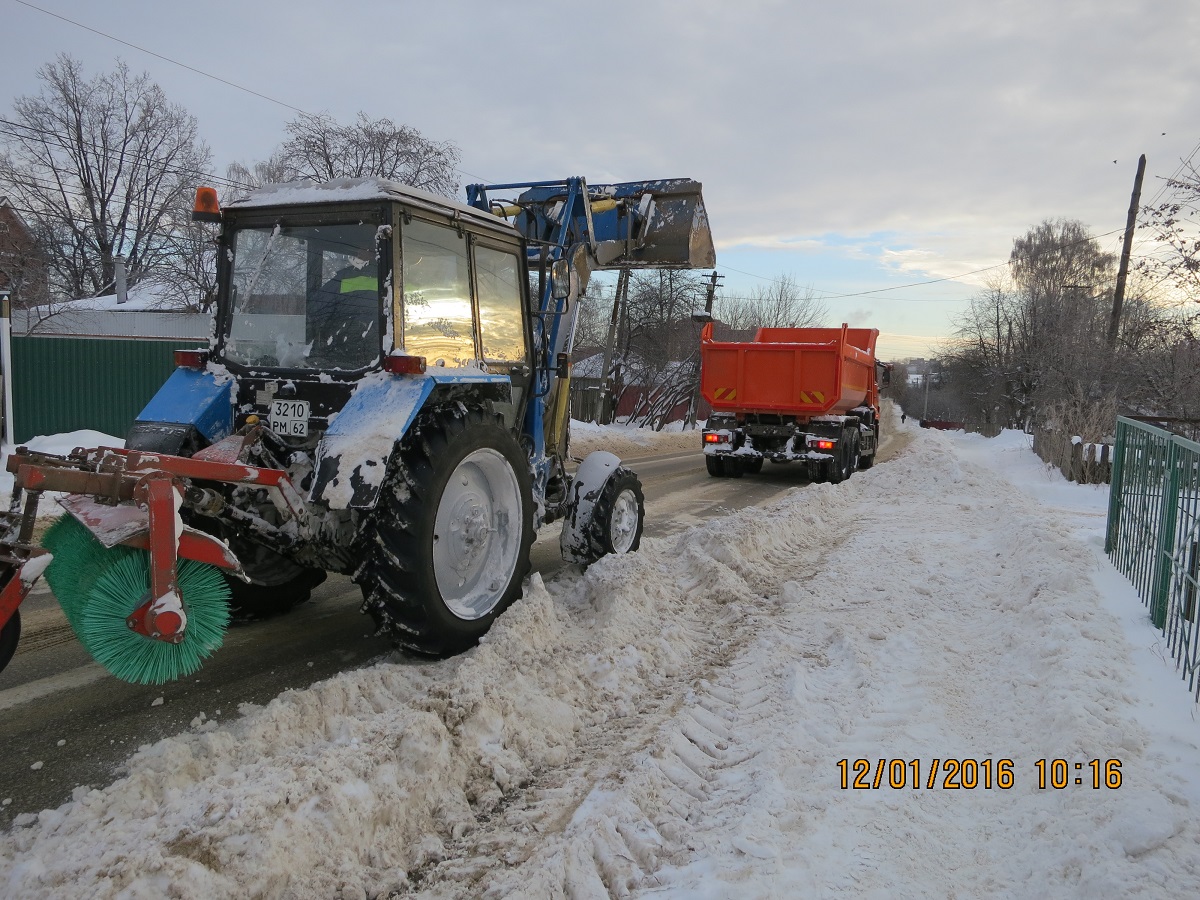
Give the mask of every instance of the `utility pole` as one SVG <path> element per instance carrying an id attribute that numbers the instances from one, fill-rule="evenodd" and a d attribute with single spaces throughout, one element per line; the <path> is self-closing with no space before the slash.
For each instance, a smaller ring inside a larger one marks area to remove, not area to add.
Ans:
<path id="1" fill-rule="evenodd" d="M 1113 307 L 1107 337 L 1109 351 L 1115 349 L 1121 315 L 1132 244 L 1146 163 L 1146 157 L 1143 153 L 1139 158 L 1127 221 L 1114 294 Z"/>
<path id="2" fill-rule="evenodd" d="M 6 289 L 0 291 L 0 355 L 2 355 L 3 385 L 3 443 L 5 448 L 11 450 L 15 443 L 13 395 L 13 373 L 11 327 L 11 292 Z"/>
<path id="3" fill-rule="evenodd" d="M 619 270 L 614 302 L 607 336 L 601 374 L 601 405 L 599 413 L 599 424 L 610 424 L 616 398 L 612 397 L 613 389 L 611 369 L 620 318 L 627 296 L 630 270 L 627 266 Z"/>
<path id="4" fill-rule="evenodd" d="M 711 316 L 715 295 L 715 291 L 719 285 L 719 281 L 724 277 L 718 273 L 715 269 L 711 275 L 706 295 L 705 310 L 706 314 Z"/>
<path id="5" fill-rule="evenodd" d="M 932 360 L 926 365 L 924 400 L 924 408 L 921 422 L 924 422 L 928 417 L 929 389 L 930 382 L 932 375 Z"/>
<path id="6" fill-rule="evenodd" d="M 699 351 L 697 347 L 697 365 L 695 377 L 695 384 L 686 422 L 688 428 L 695 428 L 700 398 L 700 364 Z M 711 274 L 706 294 L 705 309 L 705 314 L 707 321 L 711 321 L 711 316 L 716 290 L 722 277 L 715 269 Z"/>

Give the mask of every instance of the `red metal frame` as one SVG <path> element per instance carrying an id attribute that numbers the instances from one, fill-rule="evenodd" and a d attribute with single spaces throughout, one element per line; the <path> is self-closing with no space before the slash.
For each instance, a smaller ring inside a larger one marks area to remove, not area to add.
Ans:
<path id="1" fill-rule="evenodd" d="M 68 505 L 68 511 L 100 538 L 144 549 L 150 553 L 150 597 L 127 617 L 127 626 L 148 638 L 176 643 L 183 640 L 187 623 L 186 606 L 178 590 L 178 558 L 188 558 L 230 569 L 240 566 L 223 542 L 183 526 L 179 513 L 186 482 L 190 479 L 252 485 L 271 490 L 273 497 L 297 515 L 303 515 L 303 502 L 284 470 L 246 465 L 235 461 L 248 438 L 234 435 L 192 458 L 117 448 L 76 449 L 68 458 L 20 451 L 10 457 L 7 468 L 15 474 L 15 487 L 34 494 L 48 490 L 97 499 L 91 503 Z M 19 577 L 19 568 L 0 593 L 0 627 L 8 620 L 29 591 Z M 129 515 L 126 500 L 147 511 L 146 527 L 142 528 Z M 116 518 L 105 516 L 106 510 L 123 510 Z M 125 530 L 118 535 L 114 530 L 114 521 Z"/>

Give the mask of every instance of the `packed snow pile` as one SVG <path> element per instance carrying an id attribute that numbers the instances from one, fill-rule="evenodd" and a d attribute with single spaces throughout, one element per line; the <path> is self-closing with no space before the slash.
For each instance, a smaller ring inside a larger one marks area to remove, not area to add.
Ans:
<path id="1" fill-rule="evenodd" d="M 1193 897 L 1200 894 L 1200 737 L 1190 696 L 1151 648 L 1156 639 L 1133 593 L 1101 556 L 1102 494 L 1050 476 L 1018 437 L 995 440 L 921 431 L 904 454 L 840 485 L 802 486 L 767 508 L 745 510 L 543 584 L 538 576 L 475 651 L 439 663 L 387 662 L 284 695 L 229 722 L 205 721 L 130 758 L 127 775 L 104 790 L 80 789 L 62 808 L 24 817 L 0 841 L 0 895 L 16 897 L 597 897 L 952 896 Z M 839 761 L 859 761 L 888 761 L 879 788 L 843 789 Z M 1067 760 L 1071 784 L 1039 788 L 1037 761 Z M 976 760 L 979 784 L 968 789 L 945 779 L 948 760 Z M 1120 788 L 1090 785 L 1093 760 L 1119 760 Z M 1011 786 L 997 784 L 1000 760 L 1010 760 Z M 893 760 L 900 760 L 904 787 L 889 787 Z M 982 761 L 990 760 L 993 787 L 983 786 Z"/>
<path id="2" fill-rule="evenodd" d="M 573 419 L 570 423 L 570 453 L 578 459 L 595 450 L 606 450 L 622 457 L 640 456 L 684 450 L 699 451 L 702 445 L 701 429 L 686 429 L 683 422 L 670 423 L 661 431 L 628 425 L 612 425 L 602 426 Z"/>

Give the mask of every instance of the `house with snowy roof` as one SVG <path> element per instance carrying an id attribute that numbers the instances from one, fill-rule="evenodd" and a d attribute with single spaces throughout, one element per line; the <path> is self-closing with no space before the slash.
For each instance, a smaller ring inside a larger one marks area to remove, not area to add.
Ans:
<path id="1" fill-rule="evenodd" d="M 48 262 L 37 246 L 33 233 L 8 197 L 0 197 L 0 291 L 9 293 L 11 303 L 18 308 L 45 302 L 49 297 Z"/>

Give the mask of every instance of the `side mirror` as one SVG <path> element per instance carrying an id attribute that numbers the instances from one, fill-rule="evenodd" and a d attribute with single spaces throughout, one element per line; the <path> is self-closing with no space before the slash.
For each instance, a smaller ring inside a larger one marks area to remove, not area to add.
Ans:
<path id="1" fill-rule="evenodd" d="M 570 267 L 567 259 L 558 259 L 553 261 L 551 271 L 552 297 L 557 300 L 568 299 L 570 292 Z"/>
<path id="2" fill-rule="evenodd" d="M 570 356 L 566 353 L 558 353 L 556 359 L 556 374 L 558 378 L 567 378 L 570 373 Z"/>

